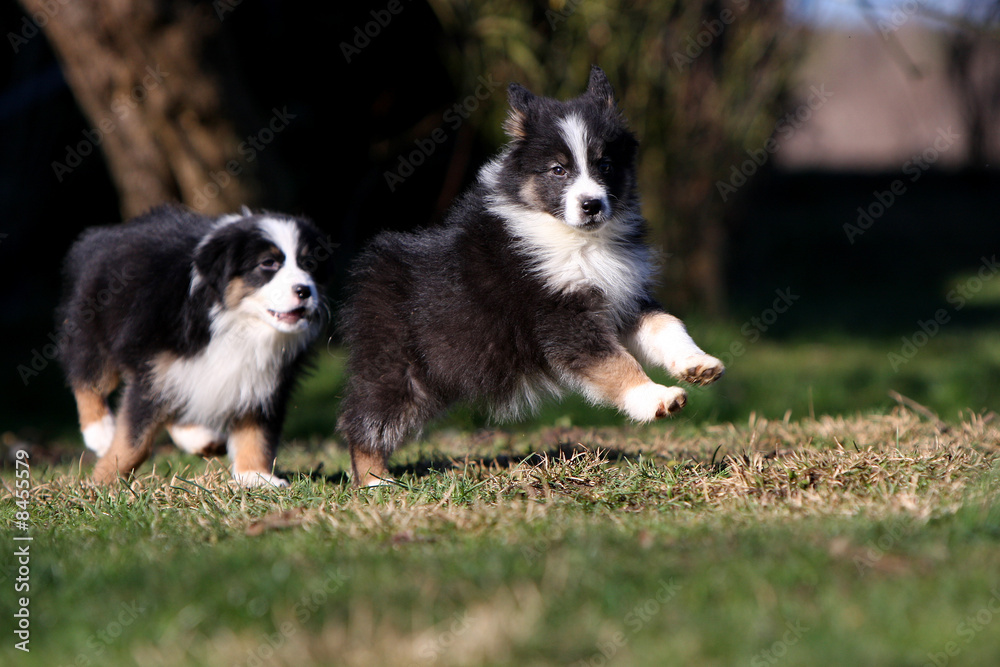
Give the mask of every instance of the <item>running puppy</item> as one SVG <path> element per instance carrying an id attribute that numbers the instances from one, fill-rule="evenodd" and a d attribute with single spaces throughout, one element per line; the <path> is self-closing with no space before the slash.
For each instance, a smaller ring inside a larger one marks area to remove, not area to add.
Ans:
<path id="1" fill-rule="evenodd" d="M 638 142 L 628 130 L 603 70 L 593 67 L 586 93 L 567 102 L 536 96 L 516 83 L 509 87 L 510 113 L 504 128 L 511 141 L 500 154 L 481 169 L 476 184 L 459 199 L 443 225 L 410 234 L 383 232 L 359 258 L 353 270 L 353 286 L 340 323 L 350 351 L 348 385 L 338 426 L 349 447 L 355 483 L 375 486 L 388 478 L 387 457 L 432 418 L 460 399 L 482 405 L 501 418 L 515 417 L 568 387 L 596 403 L 613 405 L 635 421 L 645 422 L 678 412 L 687 402 L 684 389 L 654 384 L 635 358 L 666 368 L 676 378 L 698 384 L 712 383 L 724 374 L 723 364 L 696 346 L 680 320 L 664 311 L 651 296 L 654 272 L 636 192 L 635 162 Z"/>
<path id="2" fill-rule="evenodd" d="M 126 224 L 89 229 L 72 246 L 65 264 L 66 289 L 59 313 L 61 360 L 76 400 L 85 444 L 100 456 L 92 475 L 101 484 L 129 475 L 148 458 L 158 429 L 166 425 L 177 444 L 189 451 L 199 452 L 227 438 L 234 479 L 242 485 L 288 485 L 272 472 L 289 393 L 309 344 L 322 326 L 317 274 L 325 248 L 316 227 L 304 219 L 269 213 L 245 213 L 211 218 L 174 206 L 162 206 Z M 110 410 L 106 399 L 122 379 L 125 383 L 116 417 Z"/>

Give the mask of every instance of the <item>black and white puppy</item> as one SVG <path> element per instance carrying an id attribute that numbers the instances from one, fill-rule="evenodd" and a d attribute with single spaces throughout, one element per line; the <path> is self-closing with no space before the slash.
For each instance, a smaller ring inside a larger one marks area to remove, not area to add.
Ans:
<path id="1" fill-rule="evenodd" d="M 65 294 L 58 313 L 61 360 L 77 403 L 83 439 L 100 457 L 92 475 L 102 484 L 131 473 L 148 458 L 157 432 L 166 425 L 178 445 L 196 452 L 227 436 L 234 480 L 243 485 L 288 485 L 272 472 L 289 394 L 308 346 L 321 329 L 320 259 L 330 256 L 318 229 L 306 219 L 271 213 L 244 213 L 211 218 L 168 204 L 127 223 L 86 230 L 70 249 L 65 266 Z M 110 411 L 107 398 L 123 379 L 124 385 L 116 416 Z"/>
<path id="2" fill-rule="evenodd" d="M 500 154 L 481 169 L 476 185 L 458 200 L 443 225 L 414 233 L 385 233 L 377 237 L 353 267 L 353 286 L 341 318 L 342 333 L 350 349 L 348 385 L 338 426 L 350 449 L 354 479 L 358 485 L 377 485 L 387 478 L 386 458 L 409 437 L 456 401 L 468 401 L 488 408 L 499 418 L 514 417 L 569 387 L 596 403 L 613 405 L 637 422 L 658 419 L 682 409 L 687 399 L 684 389 L 658 385 L 647 377 L 636 358 L 665 368 L 678 379 L 699 384 L 712 383 L 724 373 L 723 364 L 694 344 L 681 321 L 663 311 L 651 295 L 655 275 L 636 192 L 636 138 L 628 131 L 604 72 L 594 66 L 586 93 L 566 102 L 536 96 L 515 83 L 509 87 L 510 114 L 504 128 L 511 141 Z"/>

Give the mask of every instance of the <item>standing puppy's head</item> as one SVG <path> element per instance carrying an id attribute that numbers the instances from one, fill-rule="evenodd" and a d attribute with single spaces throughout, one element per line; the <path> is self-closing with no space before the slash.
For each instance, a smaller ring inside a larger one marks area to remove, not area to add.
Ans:
<path id="1" fill-rule="evenodd" d="M 326 254 L 320 243 L 320 233 L 313 224 L 303 219 L 266 213 L 254 214 L 221 217 L 210 234 L 200 243 L 195 252 L 192 291 L 203 284 L 214 293 L 223 308 L 255 318 L 284 333 L 304 333 L 315 329 L 314 324 L 318 322 L 321 295 L 317 284 Z"/>
<path id="2" fill-rule="evenodd" d="M 504 127 L 511 140 L 505 168 L 513 170 L 497 181 L 509 198 L 523 206 L 544 211 L 572 227 L 584 230 L 597 230 L 610 221 L 636 209 L 634 171 L 637 143 L 617 108 L 612 88 L 603 71 L 595 65 L 592 69 L 587 90 L 582 96 L 565 102 L 536 96 L 518 84 L 511 84 L 509 91 L 510 113 Z"/>

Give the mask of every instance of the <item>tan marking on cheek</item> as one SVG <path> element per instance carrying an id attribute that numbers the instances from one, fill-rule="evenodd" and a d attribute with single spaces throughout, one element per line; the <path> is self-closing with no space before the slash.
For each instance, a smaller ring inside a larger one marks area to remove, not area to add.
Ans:
<path id="1" fill-rule="evenodd" d="M 585 380 L 610 402 L 616 405 L 621 403 L 626 392 L 630 389 L 650 382 L 649 377 L 645 374 L 637 360 L 630 355 L 622 351 L 595 364 L 584 370 L 582 374 Z"/>
<path id="2" fill-rule="evenodd" d="M 522 201 L 527 204 L 537 206 L 539 203 L 533 180 L 529 180 L 524 183 L 520 189 L 519 193 Z"/>
<path id="3" fill-rule="evenodd" d="M 237 277 L 232 279 L 227 285 L 224 296 L 224 302 L 227 309 L 236 309 L 242 300 L 248 296 L 254 290 L 241 278 Z"/>
<path id="4" fill-rule="evenodd" d="M 271 474 L 275 459 L 274 449 L 261 425 L 251 418 L 245 417 L 234 423 L 231 429 L 229 439 L 229 449 L 233 462 L 233 472 L 238 473 L 257 472 Z"/>

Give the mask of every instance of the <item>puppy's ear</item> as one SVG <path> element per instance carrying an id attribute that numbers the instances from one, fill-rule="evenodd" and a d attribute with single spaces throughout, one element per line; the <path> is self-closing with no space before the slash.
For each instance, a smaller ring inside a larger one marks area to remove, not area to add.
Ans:
<path id="1" fill-rule="evenodd" d="M 511 83 L 508 89 L 508 99 L 510 107 L 509 114 L 503 125 L 504 132 L 512 139 L 516 141 L 525 139 L 527 135 L 527 121 L 530 108 L 536 96 L 522 86 L 516 83 Z"/>
<path id="2" fill-rule="evenodd" d="M 595 65 L 592 67 L 588 84 L 587 93 L 613 107 L 615 106 L 614 91 L 603 70 L 599 67 Z"/>
<path id="3" fill-rule="evenodd" d="M 195 277 L 192 289 L 200 284 L 204 284 L 217 295 L 219 299 L 223 299 L 228 282 L 235 269 L 237 251 L 235 235 L 231 226 L 227 226 L 213 231 L 211 235 L 200 244 L 196 250 L 194 259 Z"/>

